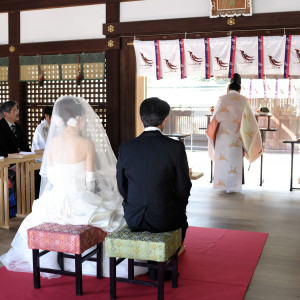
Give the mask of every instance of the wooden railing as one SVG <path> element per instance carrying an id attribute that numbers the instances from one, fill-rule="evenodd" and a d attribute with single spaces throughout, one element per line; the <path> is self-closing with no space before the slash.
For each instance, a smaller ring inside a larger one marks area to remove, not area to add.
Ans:
<path id="1" fill-rule="evenodd" d="M 33 202 L 35 199 L 35 184 L 34 171 L 40 168 L 40 163 L 36 163 L 36 159 L 41 158 L 41 155 L 30 155 L 30 157 L 16 158 L 6 158 L 0 161 L 0 195 L 1 199 L 0 204 L 0 228 L 10 228 L 9 221 L 9 195 L 8 174 L 8 170 L 11 165 L 16 165 L 16 180 L 17 202 L 17 216 L 22 217 L 26 217 L 31 211 Z"/>

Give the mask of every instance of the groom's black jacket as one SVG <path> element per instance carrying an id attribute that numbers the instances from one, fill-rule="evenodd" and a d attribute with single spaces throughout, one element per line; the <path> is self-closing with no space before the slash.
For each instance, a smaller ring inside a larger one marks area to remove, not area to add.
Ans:
<path id="1" fill-rule="evenodd" d="M 119 153 L 117 165 L 117 180 L 119 190 L 124 199 L 123 205 L 126 222 L 131 230 L 138 231 L 147 230 L 153 232 L 161 232 L 173 230 L 179 228 L 187 228 L 186 206 L 188 202 L 188 198 L 190 194 L 191 184 L 187 159 L 185 148 L 183 143 L 164 136 L 158 131 L 145 131 L 138 137 L 121 145 L 119 149 Z"/>

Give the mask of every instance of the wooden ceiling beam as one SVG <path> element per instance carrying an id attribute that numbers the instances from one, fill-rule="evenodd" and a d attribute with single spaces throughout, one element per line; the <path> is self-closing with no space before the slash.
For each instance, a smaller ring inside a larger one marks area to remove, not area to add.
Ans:
<path id="1" fill-rule="evenodd" d="M 37 0 L 0 0 L 0 13 L 5 12 L 32 10 L 44 9 L 55 8 L 67 7 L 80 6 L 100 4 L 114 3 L 119 2 L 140 1 L 142 0 Z"/>
<path id="2" fill-rule="evenodd" d="M 262 29 L 289 28 L 296 28 L 300 27 L 300 11 L 295 11 L 291 12 L 268 13 L 258 14 L 254 14 L 253 16 L 245 17 L 238 17 L 234 18 L 236 24 L 230 25 L 227 24 L 228 18 L 211 18 L 207 17 L 191 18 L 178 19 L 158 20 L 147 21 L 125 22 L 114 22 L 103 24 L 103 35 L 109 35 L 109 29 L 114 28 L 114 34 L 119 35 L 131 35 L 135 36 L 142 35 L 162 34 L 185 33 L 202 33 L 224 31 L 243 31 L 255 30 L 259 36 L 259 30 Z"/>
<path id="3" fill-rule="evenodd" d="M 69 53 L 94 52 L 113 50 L 120 49 L 120 43 L 118 38 L 108 38 L 106 39 L 90 39 L 84 40 L 64 41 L 50 42 L 30 43 L 16 44 L 4 45 L 0 45 L 0 56 L 8 56 L 12 51 L 14 54 L 25 55 L 36 55 L 57 54 L 61 53 L 65 54 Z M 10 50 L 14 47 L 13 51 Z"/>

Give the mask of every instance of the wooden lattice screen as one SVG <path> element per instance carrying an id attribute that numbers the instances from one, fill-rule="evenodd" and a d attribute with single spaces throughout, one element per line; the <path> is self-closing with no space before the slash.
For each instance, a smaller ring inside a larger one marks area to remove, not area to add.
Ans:
<path id="1" fill-rule="evenodd" d="M 53 106 L 56 99 L 64 95 L 74 95 L 83 98 L 88 101 L 100 118 L 105 129 L 107 120 L 106 117 L 106 79 L 102 80 L 88 80 L 82 81 L 80 85 L 76 85 L 76 81 L 44 81 L 43 86 L 39 86 L 38 82 L 27 82 L 26 86 L 27 99 L 26 103 L 27 121 L 26 121 L 28 133 L 28 140 L 30 146 L 31 144 L 34 132 L 41 119 L 44 106 Z"/>
<path id="2" fill-rule="evenodd" d="M 9 100 L 9 87 L 8 82 L 0 82 L 0 104 L 1 104 Z"/>

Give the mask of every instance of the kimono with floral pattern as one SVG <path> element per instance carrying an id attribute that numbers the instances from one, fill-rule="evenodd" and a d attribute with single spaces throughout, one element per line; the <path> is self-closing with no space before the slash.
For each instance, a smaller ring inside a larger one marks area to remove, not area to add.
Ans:
<path id="1" fill-rule="evenodd" d="M 213 118 L 207 129 L 207 134 L 209 142 L 209 153 L 212 160 L 214 160 L 214 178 L 213 187 L 217 189 L 233 191 L 242 191 L 242 179 L 243 155 L 252 163 L 262 154 L 262 141 L 258 125 L 254 115 L 246 98 L 235 91 L 231 91 L 227 94 L 220 97 L 215 109 Z"/>

